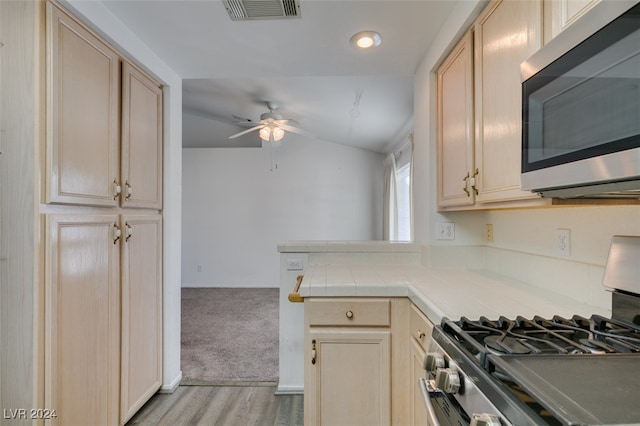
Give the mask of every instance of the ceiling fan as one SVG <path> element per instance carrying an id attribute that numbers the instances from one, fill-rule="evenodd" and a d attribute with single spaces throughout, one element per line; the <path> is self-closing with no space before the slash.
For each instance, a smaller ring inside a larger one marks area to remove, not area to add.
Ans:
<path id="1" fill-rule="evenodd" d="M 285 136 L 285 131 L 294 133 L 309 137 L 313 137 L 311 134 L 297 127 L 290 125 L 291 122 L 297 124 L 296 120 L 284 118 L 279 114 L 274 112 L 278 107 L 274 103 L 267 101 L 266 105 L 270 112 L 261 114 L 259 122 L 244 118 L 233 116 L 239 120 L 232 123 L 244 127 L 250 126 L 250 128 L 230 136 L 229 139 L 233 139 L 253 131 L 259 131 L 260 138 L 266 142 L 278 143 Z"/>

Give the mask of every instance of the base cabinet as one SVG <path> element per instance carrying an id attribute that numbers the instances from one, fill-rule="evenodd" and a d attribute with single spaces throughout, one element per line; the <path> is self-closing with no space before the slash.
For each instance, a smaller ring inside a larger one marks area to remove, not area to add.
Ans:
<path id="1" fill-rule="evenodd" d="M 407 388 L 409 354 L 403 345 L 392 343 L 403 341 L 407 328 L 408 302 L 406 298 L 309 298 L 305 299 L 305 312 L 304 407 L 305 425 L 378 425 L 407 424 L 409 420 Z"/>
<path id="2" fill-rule="evenodd" d="M 162 370 L 161 271 L 161 215 L 99 214 L 93 215 L 53 214 L 47 216 L 45 296 L 45 407 L 55 407 L 57 417 L 51 419 L 52 425 L 123 425 L 160 387 Z"/>
<path id="3" fill-rule="evenodd" d="M 120 352 L 120 314 L 119 245 L 112 242 L 117 233 L 118 215 L 77 216 L 73 215 L 51 215 L 47 219 L 45 318 L 45 407 L 55 409 L 57 417 L 51 419 L 51 425 L 118 425 L 119 366 Z"/>
<path id="4" fill-rule="evenodd" d="M 390 425 L 390 348 L 391 340 L 389 330 L 372 331 L 359 329 L 347 330 L 334 330 L 324 329 L 310 332 L 311 344 L 315 349 L 315 365 L 312 356 L 309 380 L 309 386 L 305 388 L 305 398 L 309 398 L 309 404 L 305 403 L 305 424 L 326 425 L 348 424 L 353 425 Z"/>
<path id="5" fill-rule="evenodd" d="M 129 214 L 121 216 L 124 229 L 124 240 L 122 244 L 122 275 L 121 286 L 122 314 L 120 394 L 120 424 L 126 423 L 162 385 L 162 278 L 161 263 L 162 221 L 160 215 L 134 215 Z"/>

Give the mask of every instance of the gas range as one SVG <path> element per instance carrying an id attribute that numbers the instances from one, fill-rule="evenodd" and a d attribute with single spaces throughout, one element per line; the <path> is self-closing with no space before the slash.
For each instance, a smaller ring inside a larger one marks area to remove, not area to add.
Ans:
<path id="1" fill-rule="evenodd" d="M 612 291 L 612 318 L 607 318 L 600 315 L 544 318 L 540 316 L 491 319 L 484 317 L 472 320 L 463 317 L 456 321 L 446 318 L 433 331 L 431 345 L 425 358 L 426 379 L 420 382 L 433 424 L 450 425 L 623 425 L 640 424 L 640 249 L 640 237 L 617 237 L 613 238 L 603 284 Z"/>

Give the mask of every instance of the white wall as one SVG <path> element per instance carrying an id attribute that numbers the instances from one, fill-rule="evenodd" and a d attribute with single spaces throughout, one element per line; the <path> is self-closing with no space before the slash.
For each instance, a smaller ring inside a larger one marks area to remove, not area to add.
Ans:
<path id="1" fill-rule="evenodd" d="M 474 267 L 485 268 L 560 293 L 568 294 L 598 306 L 608 306 L 609 296 L 601 287 L 602 275 L 611 236 L 615 234 L 640 235 L 640 206 L 594 206 L 443 213 L 437 212 L 436 195 L 435 135 L 435 69 L 468 27 L 483 6 L 484 1 L 461 2 L 441 29 L 438 39 L 427 53 L 416 75 L 414 112 L 415 172 L 414 189 L 415 241 L 430 247 L 428 258 L 424 261 L 436 266 L 446 263 L 448 267 Z M 456 239 L 452 241 L 435 240 L 435 225 L 441 221 L 453 221 L 456 226 Z M 560 255 L 557 250 L 556 233 L 559 228 L 571 229 L 571 251 L 568 257 Z M 484 225 L 488 223 L 494 224 L 494 243 L 484 243 Z"/>
<path id="2" fill-rule="evenodd" d="M 383 155 L 363 150 L 288 134 L 278 148 L 187 148 L 183 150 L 183 223 L 182 286 L 187 287 L 279 287 L 279 255 L 276 244 L 284 241 L 299 240 L 373 240 L 382 238 L 382 203 Z"/>

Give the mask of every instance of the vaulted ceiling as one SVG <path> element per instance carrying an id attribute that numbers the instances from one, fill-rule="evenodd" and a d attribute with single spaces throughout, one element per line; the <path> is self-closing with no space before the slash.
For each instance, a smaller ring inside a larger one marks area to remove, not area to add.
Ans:
<path id="1" fill-rule="evenodd" d="M 298 125 L 319 139 L 385 153 L 411 128 L 413 117 L 413 76 L 431 42 L 457 3 L 452 0 L 353 0 L 299 0 L 299 17 L 295 18 L 233 21 L 221 0 L 102 0 L 108 9 L 183 78 L 183 147 L 261 146 L 256 132 L 229 141 L 229 136 L 244 129 L 232 123 L 239 118 L 258 120 L 261 113 L 267 112 L 266 101 L 273 102 L 278 106 L 277 112 L 296 121 Z M 357 50 L 350 44 L 351 35 L 364 30 L 374 30 L 382 34 L 382 44 L 375 49 Z"/>

